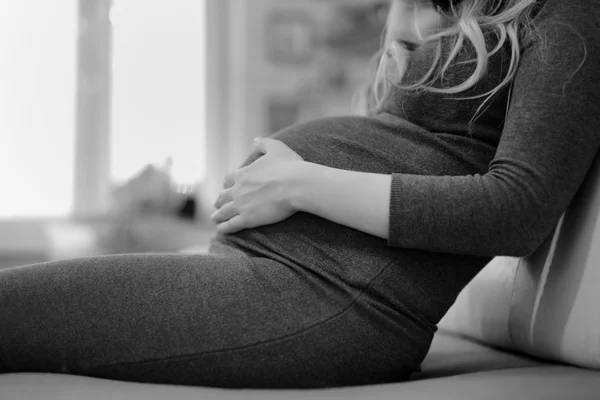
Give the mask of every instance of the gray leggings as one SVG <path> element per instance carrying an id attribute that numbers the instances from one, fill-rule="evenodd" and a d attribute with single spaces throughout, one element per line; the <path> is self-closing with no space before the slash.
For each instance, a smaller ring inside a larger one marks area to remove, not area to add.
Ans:
<path id="1" fill-rule="evenodd" d="M 336 286 L 311 273 L 300 273 L 270 259 L 249 256 L 230 247 L 214 244 L 209 255 L 156 254 L 107 256 L 39 264 L 0 271 L 0 372 L 55 372 L 129 381 L 239 388 L 308 388 L 380 383 L 406 380 L 412 370 L 402 365 L 406 357 L 401 350 L 408 345 L 390 329 L 371 320 L 372 311 L 364 293 L 355 293 Z"/>

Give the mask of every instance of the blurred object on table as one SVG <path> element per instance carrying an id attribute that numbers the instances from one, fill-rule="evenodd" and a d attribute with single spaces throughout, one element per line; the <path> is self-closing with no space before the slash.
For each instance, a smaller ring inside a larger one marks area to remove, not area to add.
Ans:
<path id="1" fill-rule="evenodd" d="M 160 166 L 149 164 L 123 184 L 114 188 L 111 212 L 105 220 L 101 219 L 95 222 L 98 238 L 98 245 L 103 253 L 110 254 L 160 252 L 176 252 L 185 247 L 206 244 L 213 235 L 214 225 L 198 213 L 199 208 L 197 192 L 201 189 L 200 185 L 177 185 L 171 174 L 173 160 L 169 158 Z"/>
<path id="2" fill-rule="evenodd" d="M 196 194 L 198 189 L 197 185 L 175 185 L 171 172 L 173 161 L 169 157 L 161 168 L 148 164 L 137 174 L 122 185 L 115 188 L 113 195 L 112 212 L 119 217 L 128 217 L 148 215 L 168 215 L 191 220 L 196 218 L 197 203 Z"/>

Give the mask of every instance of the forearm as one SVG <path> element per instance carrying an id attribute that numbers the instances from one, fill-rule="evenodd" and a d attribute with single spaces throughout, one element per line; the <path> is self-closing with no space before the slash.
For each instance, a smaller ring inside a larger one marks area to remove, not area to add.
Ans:
<path id="1" fill-rule="evenodd" d="M 389 210 L 391 183 L 391 175 L 358 172 L 338 169 L 306 162 L 299 172 L 293 192 L 293 203 L 298 210 L 310 213 L 340 224 L 356 229 L 387 240 L 389 233 Z"/>
<path id="2" fill-rule="evenodd" d="M 536 237 L 529 238 L 532 229 L 528 221 L 539 218 L 524 218 L 528 214 L 532 215 L 532 210 L 536 201 L 519 192 L 518 185 L 506 183 L 487 176 L 464 176 L 460 177 L 422 176 L 397 174 L 393 175 L 368 173 L 332 168 L 312 163 L 303 163 L 301 168 L 296 171 L 290 187 L 291 201 L 294 208 L 387 240 L 390 246 L 412 248 L 440 252 L 481 255 L 526 253 L 540 240 Z"/>

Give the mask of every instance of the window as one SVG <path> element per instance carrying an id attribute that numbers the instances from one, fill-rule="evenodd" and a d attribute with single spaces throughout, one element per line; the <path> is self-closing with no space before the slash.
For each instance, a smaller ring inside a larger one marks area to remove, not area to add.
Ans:
<path id="1" fill-rule="evenodd" d="M 82 65 L 77 53 L 82 5 L 100 10 L 107 9 L 108 0 L 59 0 L 20 0 L 2 3 L 0 10 L 0 54 L 4 55 L 0 68 L 0 183 L 3 189 L 0 198 L 0 219 L 26 217 L 66 217 L 73 211 L 75 194 L 84 192 L 93 196 L 106 196 L 108 192 L 91 188 L 122 182 L 150 163 L 160 163 L 171 157 L 174 162 L 172 172 L 176 183 L 192 184 L 202 180 L 205 173 L 204 114 L 204 68 L 205 0 L 114 0 L 110 15 L 112 34 L 110 81 L 110 121 L 103 121 L 111 128 L 94 130 L 92 135 L 111 135 L 101 139 L 110 144 L 104 150 L 95 148 L 96 139 L 90 139 L 90 128 L 98 121 L 88 120 L 88 124 L 76 125 L 77 112 L 92 116 L 105 115 L 88 109 L 96 104 L 88 93 L 78 97 L 85 89 L 80 85 L 91 83 L 82 78 Z M 81 156 L 82 148 L 86 151 L 109 152 L 98 157 Z M 109 46 L 92 37 L 85 45 Z M 75 144 L 88 134 L 83 146 Z M 110 34 L 103 40 L 111 41 Z"/>
<path id="2" fill-rule="evenodd" d="M 77 21 L 77 0 L 50 1 L 46 0 L 3 1 L 0 10 L 0 53 L 2 57 L 0 68 L 0 180 L 2 194 L 0 198 L 0 218 L 66 215 L 72 208 L 74 160 L 74 145 Z"/>
<path id="3" fill-rule="evenodd" d="M 115 0 L 110 16 L 113 27 L 113 35 L 111 173 L 114 182 L 122 182 L 140 170 L 147 163 L 163 164 L 168 157 L 173 159 L 172 173 L 174 180 L 180 184 L 194 184 L 204 177 L 204 141 L 205 117 L 204 112 L 205 82 L 204 37 L 205 33 L 204 14 L 205 2 L 196 0 Z"/>

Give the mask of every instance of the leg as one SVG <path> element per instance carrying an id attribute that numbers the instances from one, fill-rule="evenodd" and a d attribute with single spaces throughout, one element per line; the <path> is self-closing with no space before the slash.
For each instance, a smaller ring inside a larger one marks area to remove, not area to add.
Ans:
<path id="1" fill-rule="evenodd" d="M 65 261 L 15 268 L 0 272 L 0 367 L 7 372 L 57 372 L 135 381 L 230 387 L 308 387 L 396 380 L 407 373 L 385 345 L 393 338 L 388 334 L 374 331 L 356 314 L 356 298 L 340 290 L 332 290 L 310 275 L 303 275 L 271 260 L 250 258 L 237 250 L 228 250 L 224 253 L 203 255 L 124 255 Z"/>

